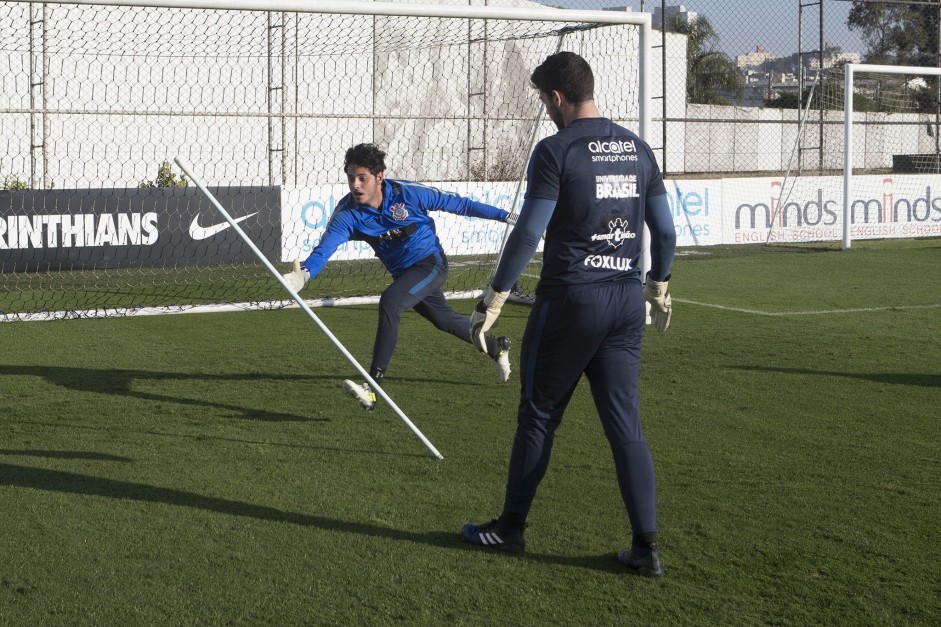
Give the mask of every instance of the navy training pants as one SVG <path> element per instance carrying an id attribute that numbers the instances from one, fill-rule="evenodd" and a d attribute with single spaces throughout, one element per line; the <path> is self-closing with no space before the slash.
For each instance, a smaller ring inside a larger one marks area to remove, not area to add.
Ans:
<path id="1" fill-rule="evenodd" d="M 634 534 L 656 531 L 655 477 L 653 463 L 640 423 L 638 388 L 642 340 L 644 336 L 646 312 L 642 285 L 638 279 L 623 282 L 579 287 L 562 296 L 547 298 L 537 296 L 524 333 L 521 350 L 521 389 L 517 427 L 510 460 L 504 510 L 525 517 L 548 466 L 556 430 L 582 373 L 589 381 L 595 405 L 614 458 L 618 483 Z"/>
<path id="2" fill-rule="evenodd" d="M 395 278 L 381 296 L 379 305 L 378 324 L 371 365 L 371 373 L 377 368 L 386 371 L 395 350 L 401 316 L 407 309 L 412 308 L 439 329 L 470 343 L 470 319 L 453 310 L 448 304 L 441 289 L 448 276 L 447 259 L 441 253 L 435 253 L 417 263 Z"/>

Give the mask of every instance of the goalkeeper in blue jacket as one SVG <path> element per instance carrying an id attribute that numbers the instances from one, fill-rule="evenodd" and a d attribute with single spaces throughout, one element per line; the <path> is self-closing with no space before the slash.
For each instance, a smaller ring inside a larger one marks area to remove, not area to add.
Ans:
<path id="1" fill-rule="evenodd" d="M 442 289 L 448 275 L 448 262 L 429 213 L 436 211 L 506 222 L 511 214 L 496 207 L 413 182 L 385 178 L 385 153 L 374 144 L 359 144 L 346 151 L 344 167 L 350 192 L 339 201 L 319 243 L 299 269 L 284 275 L 284 279 L 298 293 L 310 279 L 317 276 L 340 245 L 352 240 L 367 241 L 394 279 L 380 297 L 378 323 L 369 374 L 380 386 L 395 350 L 401 316 L 410 307 L 439 329 L 471 344 L 469 319 L 453 310 L 446 301 Z M 497 364 L 501 380 L 507 382 L 510 372 L 508 337 L 486 337 L 486 352 Z M 375 409 L 375 394 L 368 385 L 346 380 L 343 388 L 367 409 Z"/>

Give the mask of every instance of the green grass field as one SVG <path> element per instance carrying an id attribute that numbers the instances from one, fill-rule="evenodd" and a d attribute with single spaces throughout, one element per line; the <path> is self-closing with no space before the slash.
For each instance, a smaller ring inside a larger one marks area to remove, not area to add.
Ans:
<path id="1" fill-rule="evenodd" d="M 828 246 L 703 248 L 683 252 L 673 267 L 674 318 L 667 334 L 648 330 L 642 374 L 642 412 L 658 475 L 659 529 L 667 577 L 654 582 L 623 573 L 613 557 L 630 539 L 609 453 L 584 382 L 577 391 L 557 436 L 552 462 L 531 514 L 525 555 L 514 557 L 468 549 L 457 536 L 463 522 L 486 520 L 500 512 L 519 381 L 501 385 L 491 362 L 411 313 L 406 316 L 385 389 L 445 457 L 435 461 L 388 407 L 365 413 L 340 388 L 355 370 L 301 310 L 0 324 L 0 528 L 0 625 L 148 624 L 773 625 L 930 625 L 941 613 L 941 240 L 854 244 L 847 252 Z M 367 306 L 316 311 L 359 360 L 369 362 L 376 310 Z M 508 304 L 499 330 L 519 339 L 529 309 Z"/>

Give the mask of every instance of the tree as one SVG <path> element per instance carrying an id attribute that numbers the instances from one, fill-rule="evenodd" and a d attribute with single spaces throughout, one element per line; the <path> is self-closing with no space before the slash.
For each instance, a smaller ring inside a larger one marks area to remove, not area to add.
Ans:
<path id="1" fill-rule="evenodd" d="M 935 67 L 939 63 L 938 39 L 939 13 L 941 6 L 924 4 L 885 3 L 868 0 L 856 0 L 852 4 L 847 23 L 850 29 L 860 32 L 868 47 L 865 59 L 867 63 Z M 925 88 L 909 90 L 917 112 L 936 112 L 938 108 L 938 78 L 927 78 Z"/>
<path id="2" fill-rule="evenodd" d="M 29 184 L 23 180 L 14 175 L 6 175 L 0 182 L 0 190 L 9 191 L 20 191 L 29 189 Z"/>
<path id="3" fill-rule="evenodd" d="M 671 18 L 671 31 L 687 35 L 687 99 L 689 103 L 731 105 L 730 95 L 737 99 L 742 97 L 744 91 L 742 79 L 737 67 L 728 55 L 718 50 L 719 37 L 706 17 L 700 16 L 693 20 L 685 21 L 677 14 Z"/>
<path id="4" fill-rule="evenodd" d="M 938 31 L 939 5 L 892 3 L 874 2 L 870 0 L 854 0 L 846 23 L 850 29 L 860 32 L 869 49 L 865 57 L 866 63 L 910 65 L 935 67 L 938 62 Z"/>
<path id="5" fill-rule="evenodd" d="M 156 179 L 152 181 L 143 181 L 139 184 L 139 188 L 182 188 L 188 186 L 188 182 L 184 174 L 178 177 L 172 171 L 169 161 L 164 161 L 159 167 Z"/>

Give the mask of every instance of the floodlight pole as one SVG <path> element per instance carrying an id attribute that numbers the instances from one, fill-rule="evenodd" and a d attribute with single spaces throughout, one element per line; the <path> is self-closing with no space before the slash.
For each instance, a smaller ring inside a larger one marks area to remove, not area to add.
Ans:
<path id="1" fill-rule="evenodd" d="M 273 265 L 257 247 L 228 212 L 215 197 L 192 172 L 189 165 L 180 157 L 176 157 L 174 161 L 210 201 L 229 224 L 239 235 L 293 299 L 321 329 L 347 359 L 366 380 L 375 392 L 382 397 L 408 427 L 437 459 L 443 459 L 442 455 L 411 421 L 380 386 L 358 362 L 329 329 L 310 308 L 297 292 L 292 289 Z"/>

